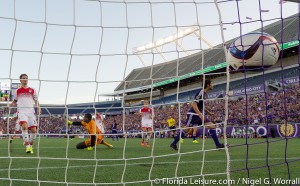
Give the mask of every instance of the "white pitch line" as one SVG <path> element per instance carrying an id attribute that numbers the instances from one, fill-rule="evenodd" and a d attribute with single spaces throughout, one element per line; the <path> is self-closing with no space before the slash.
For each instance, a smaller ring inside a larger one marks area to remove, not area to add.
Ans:
<path id="1" fill-rule="evenodd" d="M 37 170 L 37 168 L 15 168 L 11 169 L 0 169 L 0 172 L 9 171 L 24 171 L 33 170 Z M 82 168 L 95 167 L 95 165 L 82 165 L 78 166 L 68 166 L 68 168 Z M 117 164 L 99 165 L 98 163 L 98 167 L 111 167 L 120 166 L 124 166 L 124 164 Z M 39 167 L 39 170 L 48 169 L 64 169 L 67 167 L 60 167 L 56 166 L 58 167 Z M 126 165 L 128 166 L 139 165 L 151 165 L 152 163 L 127 163 Z M 154 163 L 156 165 L 175 164 L 177 164 L 177 161 L 173 161 L 175 162 L 164 162 Z M 250 161 L 266 161 L 266 159 L 264 158 L 255 158 L 251 159 L 247 159 Z M 210 162 L 219 163 L 226 162 L 226 160 L 212 160 L 210 161 L 204 161 L 206 162 Z M 179 163 L 200 163 L 203 161 L 183 161 Z M 247 161 L 244 159 L 234 159 L 236 160 L 231 160 L 231 162 L 240 162 Z M 269 158 L 269 160 L 284 160 L 285 158 Z M 299 157 L 293 157 L 289 158 L 286 159 L 290 159 L 289 160 L 299 159 Z"/>
<path id="2" fill-rule="evenodd" d="M 41 147 L 38 149 L 66 149 L 66 147 Z M 12 150 L 17 149 L 25 149 L 25 145 L 24 147 L 13 147 L 9 148 Z M 3 149 L 8 150 L 7 146 L 6 148 L 0 148 L 1 149 Z M 75 145 L 74 148 L 75 150 Z M 36 147 L 35 149 L 37 149 Z"/>
<path id="3" fill-rule="evenodd" d="M 66 149 L 66 145 L 65 147 L 42 147 L 36 148 L 38 147 L 32 146 L 35 147 L 35 150 L 42 149 Z M 23 144 L 20 144 L 20 147 L 11 147 L 13 146 L 11 143 L 10 147 L 11 145 L 10 149 L 12 150 L 19 149 L 25 149 L 25 145 L 24 147 Z M 1 151 L 2 149 L 7 150 L 8 150 L 8 147 L 0 147 Z M 212 145 L 208 144 L 205 146 L 210 147 L 215 147 L 215 145 Z M 73 148 L 76 149 L 76 144 L 73 145 L 75 146 L 69 146 L 69 148 Z M 165 147 L 160 147 L 162 148 L 157 148 L 160 149 L 165 149 Z M 123 150 L 123 147 L 119 148 Z M 130 148 L 129 146 L 128 148 Z"/>
<path id="4" fill-rule="evenodd" d="M 34 150 L 43 149 L 66 149 L 66 145 L 65 147 L 42 147 L 36 148 L 38 147 L 32 146 L 36 149 Z M 10 149 L 12 150 L 19 149 L 25 149 L 25 145 L 24 147 L 23 144 L 20 144 L 20 147 L 11 147 L 13 146 L 11 143 L 10 147 L 11 145 Z M 215 145 L 212 145 L 208 144 L 204 146 L 211 147 L 215 147 Z M 7 150 L 8 150 L 8 147 L 0 147 L 1 151 L 2 149 Z M 69 146 L 69 148 L 73 148 L 76 149 L 76 144 L 73 145 L 75 146 Z M 162 148 L 157 148 L 160 149 L 165 149 L 165 147 L 160 147 Z M 119 148 L 123 150 L 123 147 Z M 128 148 L 130 148 L 129 146 Z"/>

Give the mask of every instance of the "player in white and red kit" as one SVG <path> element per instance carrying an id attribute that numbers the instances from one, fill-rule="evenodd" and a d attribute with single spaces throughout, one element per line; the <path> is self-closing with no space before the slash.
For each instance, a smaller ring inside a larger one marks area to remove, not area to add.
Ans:
<path id="1" fill-rule="evenodd" d="M 17 105 L 17 107 L 19 123 L 21 126 L 23 140 L 26 146 L 26 153 L 34 154 L 33 153 L 33 147 L 32 149 L 33 142 L 36 136 L 37 130 L 37 125 L 35 115 L 35 107 L 37 107 L 38 114 L 41 114 L 41 110 L 39 105 L 37 93 L 35 89 L 30 87 L 28 87 L 28 76 L 25 74 L 21 74 L 20 76 L 21 88 L 17 89 L 14 95 L 14 101 L 8 106 L 13 107 Z M 30 134 L 28 134 L 28 129 L 30 132 Z"/>
<path id="2" fill-rule="evenodd" d="M 95 121 L 97 126 L 103 135 L 105 134 L 104 118 L 103 115 L 97 112 L 96 115 Z M 110 144 L 105 141 L 104 142 L 104 138 L 101 143 L 102 144 L 108 147 L 109 148 L 113 148 L 113 145 Z"/>
<path id="3" fill-rule="evenodd" d="M 96 124 L 97 126 L 102 133 L 103 135 L 105 133 L 104 122 L 103 124 L 104 120 L 103 116 L 99 113 L 97 111 L 96 116 L 96 120 L 95 118 Z"/>
<path id="4" fill-rule="evenodd" d="M 141 122 L 142 124 L 142 139 L 141 146 L 144 146 L 145 133 L 146 135 L 147 140 L 146 144 L 146 147 L 149 148 L 149 142 L 151 137 L 153 125 L 153 117 L 154 119 L 153 109 L 149 107 L 149 102 L 150 101 L 146 100 L 144 102 L 144 107 L 139 110 L 141 111 L 139 111 L 142 118 Z"/>

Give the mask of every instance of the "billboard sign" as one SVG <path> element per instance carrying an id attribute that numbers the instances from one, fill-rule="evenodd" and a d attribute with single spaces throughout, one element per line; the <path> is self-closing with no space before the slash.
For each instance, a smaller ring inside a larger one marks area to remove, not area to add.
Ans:
<path id="1" fill-rule="evenodd" d="M 0 82 L 0 90 L 2 91 L 6 90 L 10 90 L 11 88 L 10 84 L 11 86 L 10 82 Z"/>

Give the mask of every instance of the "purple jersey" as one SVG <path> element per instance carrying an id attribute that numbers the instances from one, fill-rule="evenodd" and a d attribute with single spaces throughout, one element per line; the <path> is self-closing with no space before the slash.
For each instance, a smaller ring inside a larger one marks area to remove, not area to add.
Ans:
<path id="1" fill-rule="evenodd" d="M 111 126 L 112 130 L 117 130 L 117 123 L 115 122 L 113 122 L 112 127 Z"/>
<path id="2" fill-rule="evenodd" d="M 207 98 L 207 93 L 204 92 L 202 88 L 200 88 L 199 91 L 198 90 L 196 94 L 195 94 L 193 102 L 196 102 L 197 104 L 197 106 L 200 112 L 204 111 L 203 110 L 204 105 L 203 99 L 205 99 Z M 187 114 L 197 115 L 194 109 L 193 110 L 193 106 L 188 112 Z M 204 96 L 204 97 L 202 100 L 202 96 Z"/>

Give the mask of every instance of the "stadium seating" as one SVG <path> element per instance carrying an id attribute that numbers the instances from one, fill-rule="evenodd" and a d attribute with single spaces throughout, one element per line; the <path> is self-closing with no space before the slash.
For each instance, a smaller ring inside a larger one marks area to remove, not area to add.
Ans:
<path id="1" fill-rule="evenodd" d="M 202 54 L 204 54 L 204 68 L 215 65 L 225 62 L 225 56 L 222 44 L 220 44 L 210 49 L 199 52 L 179 59 L 179 76 L 202 69 Z M 298 16 L 297 14 L 282 20 L 276 22 L 264 27 L 263 31 L 272 35 L 280 42 L 290 42 L 288 41 L 298 40 L 298 31 L 299 25 Z M 133 70 L 126 78 L 125 81 L 137 80 L 136 82 L 132 82 L 127 84 L 127 88 L 135 88 L 152 84 L 150 80 L 146 81 L 139 81 L 141 80 L 150 78 L 151 67 L 146 67 Z M 156 65 L 153 66 L 152 79 L 157 79 L 167 77 L 172 77 L 176 75 L 177 67 L 177 59 L 176 59 L 169 62 Z M 116 91 L 123 89 L 123 81 L 116 89 Z M 227 44 L 233 43 L 233 39 L 227 42 Z M 261 29 L 257 29 L 258 32 L 262 31 Z M 282 36 L 280 30 L 283 29 Z"/>

